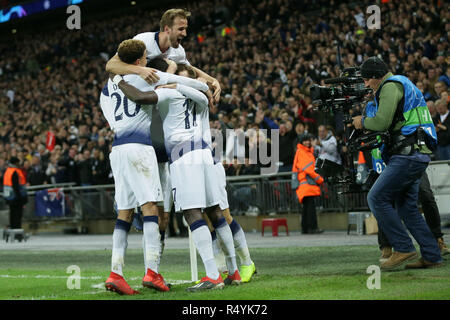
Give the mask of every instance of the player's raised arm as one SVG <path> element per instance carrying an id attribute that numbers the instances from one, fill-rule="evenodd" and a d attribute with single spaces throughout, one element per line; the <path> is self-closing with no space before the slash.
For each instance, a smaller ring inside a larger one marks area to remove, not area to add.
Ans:
<path id="1" fill-rule="evenodd" d="M 158 96 L 152 91 L 144 92 L 129 84 L 125 81 L 119 75 L 114 75 L 113 82 L 117 84 L 126 97 L 131 100 L 137 104 L 144 105 L 150 105 L 157 104 L 158 100 Z"/>
<path id="2" fill-rule="evenodd" d="M 215 78 L 212 77 L 206 73 L 199 69 L 193 66 L 190 66 L 194 69 L 198 76 L 199 77 L 206 79 L 207 81 L 212 83 L 212 85 L 214 88 L 213 96 L 214 100 L 217 103 L 219 101 L 221 92 L 221 89 L 219 81 Z"/>
<path id="3" fill-rule="evenodd" d="M 203 93 L 197 90 L 187 86 L 180 84 L 178 84 L 176 88 L 181 93 L 188 98 L 195 102 L 201 108 L 208 108 L 208 100 L 207 96 Z"/>
<path id="4" fill-rule="evenodd" d="M 167 83 L 177 83 L 191 88 L 205 92 L 209 89 L 208 85 L 203 82 L 197 80 L 182 76 L 171 74 L 167 74 Z"/>
<path id="5" fill-rule="evenodd" d="M 182 76 L 172 74 L 167 72 L 170 66 L 165 59 L 157 58 L 150 61 L 148 65 L 153 68 L 157 70 L 157 75 L 159 75 L 160 80 L 157 84 L 164 85 L 170 83 L 179 83 L 193 88 L 201 91 L 205 92 L 210 88 L 206 84 L 200 81 L 190 78 Z"/>
<path id="6" fill-rule="evenodd" d="M 156 70 L 154 69 L 143 66 L 128 64 L 122 61 L 117 53 L 106 63 L 106 71 L 112 73 L 119 75 L 132 74 L 136 74 L 140 76 L 150 84 L 157 82 L 159 80 L 159 76 L 156 74 Z"/>

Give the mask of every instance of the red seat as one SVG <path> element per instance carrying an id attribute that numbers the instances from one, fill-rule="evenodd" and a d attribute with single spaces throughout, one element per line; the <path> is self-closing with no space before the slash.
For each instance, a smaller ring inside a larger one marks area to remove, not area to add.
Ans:
<path id="1" fill-rule="evenodd" d="M 288 237 L 289 233 L 288 232 L 287 219 L 283 218 L 272 218 L 270 219 L 263 219 L 262 222 L 262 237 L 264 234 L 264 228 L 268 226 L 271 226 L 272 228 L 272 236 L 278 236 L 278 227 L 280 226 L 284 226 L 286 230 L 286 234 Z"/>

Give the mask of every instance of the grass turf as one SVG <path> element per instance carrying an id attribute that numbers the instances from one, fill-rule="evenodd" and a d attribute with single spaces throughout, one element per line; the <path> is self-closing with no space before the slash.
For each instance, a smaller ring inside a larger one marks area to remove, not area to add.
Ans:
<path id="1" fill-rule="evenodd" d="M 123 296 L 104 290 L 104 282 L 109 274 L 110 264 L 110 251 L 39 251 L 0 252 L 0 299 L 5 300 L 27 299 L 62 300 L 114 300 L 119 299 L 146 300 L 297 300 L 336 299 L 368 300 L 377 299 L 430 299 L 437 300 L 450 298 L 450 267 L 447 263 L 444 267 L 424 270 L 381 272 L 381 289 L 368 290 L 366 283 L 370 275 L 366 271 L 370 265 L 378 265 L 379 251 L 375 246 L 343 246 L 339 247 L 299 247 L 252 249 L 251 254 L 257 268 L 257 273 L 251 282 L 239 286 L 227 287 L 222 290 L 193 293 L 185 292 L 190 283 L 180 283 L 173 285 L 171 291 L 163 293 L 141 287 L 141 282 L 144 272 L 142 250 L 128 250 L 125 263 L 125 277 L 130 285 L 142 293 L 138 296 Z M 190 280 L 189 250 L 165 250 L 160 269 L 166 280 L 173 281 Z M 72 265 L 77 265 L 81 272 L 80 289 L 68 289 L 67 285 L 69 274 L 66 269 Z M 204 270 L 199 257 L 199 276 L 204 276 Z"/>

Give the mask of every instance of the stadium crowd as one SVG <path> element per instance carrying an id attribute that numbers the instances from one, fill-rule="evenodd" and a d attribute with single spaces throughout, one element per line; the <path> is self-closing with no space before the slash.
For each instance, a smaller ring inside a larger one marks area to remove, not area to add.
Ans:
<path id="1" fill-rule="evenodd" d="M 287 0 L 241 1 L 236 0 L 216 1 L 203 0 L 189 3 L 186 8 L 193 13 L 189 21 L 188 36 L 182 43 L 191 64 L 200 68 L 220 81 L 222 88 L 220 103 L 211 112 L 212 127 L 222 130 L 259 128 L 280 130 L 280 171 L 291 171 L 297 143 L 307 132 L 317 138 L 312 141 L 319 155 L 323 141 L 333 134 L 337 140 L 337 154 L 347 151 L 341 147 L 343 129 L 342 118 L 321 113 L 314 108 L 309 93 L 310 85 L 339 75 L 337 47 L 339 42 L 343 67 L 359 65 L 368 57 L 378 55 L 387 63 L 393 73 L 408 76 L 423 92 L 438 130 L 439 144 L 443 151 L 436 159 L 450 159 L 450 118 L 448 114 L 450 71 L 448 58 L 450 27 L 450 12 L 447 5 L 440 1 L 421 2 L 405 0 L 381 4 L 381 29 L 369 30 L 364 26 L 368 1 L 353 2 L 312 0 L 302 1 Z M 61 30 L 48 33 L 30 34 L 16 34 L 14 40 L 0 43 L 0 169 L 3 173 L 11 156 L 17 157 L 30 185 L 65 182 L 75 182 L 80 185 L 113 183 L 108 157 L 113 137 L 98 106 L 99 94 L 106 80 L 105 63 L 115 52 L 119 43 L 141 32 L 158 30 L 159 18 L 166 8 L 136 13 L 85 22 L 79 31 Z M 228 175 L 258 174 L 258 165 L 248 166 L 230 163 L 226 166 Z M 362 109 L 357 107 L 351 111 L 357 114 Z"/>

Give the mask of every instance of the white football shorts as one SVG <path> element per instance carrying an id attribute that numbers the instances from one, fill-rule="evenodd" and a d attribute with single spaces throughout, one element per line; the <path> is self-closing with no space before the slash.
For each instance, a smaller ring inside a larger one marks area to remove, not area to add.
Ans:
<path id="1" fill-rule="evenodd" d="M 164 206 L 164 212 L 170 212 L 172 208 L 173 202 L 172 187 L 169 169 L 169 163 L 167 162 L 161 162 L 159 163 L 158 164 L 158 168 L 161 185 L 163 194 L 163 201 L 159 202 L 157 206 Z"/>
<path id="2" fill-rule="evenodd" d="M 196 149 L 185 154 L 170 164 L 170 174 L 172 186 L 172 191 L 175 210 L 177 212 L 189 209 L 202 208 L 210 207 L 218 204 L 219 185 L 213 160 L 210 149 Z"/>
<path id="3" fill-rule="evenodd" d="M 218 185 L 219 185 L 218 195 L 217 195 L 219 203 L 220 209 L 224 210 L 229 208 L 228 197 L 226 189 L 226 175 L 225 170 L 222 163 L 220 162 L 219 162 L 214 165 L 214 168 L 216 172 Z"/>
<path id="4" fill-rule="evenodd" d="M 110 154 L 110 161 L 115 183 L 115 199 L 118 210 L 132 209 L 148 202 L 158 202 L 163 200 L 162 188 L 159 177 L 158 166 L 155 152 L 153 146 L 132 143 L 114 146 Z"/>

